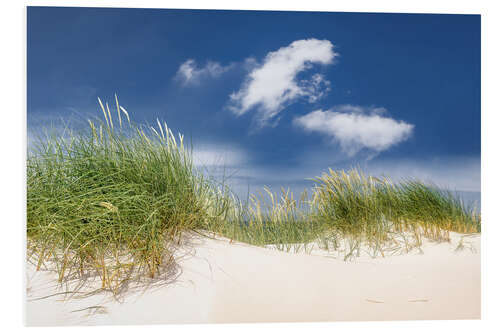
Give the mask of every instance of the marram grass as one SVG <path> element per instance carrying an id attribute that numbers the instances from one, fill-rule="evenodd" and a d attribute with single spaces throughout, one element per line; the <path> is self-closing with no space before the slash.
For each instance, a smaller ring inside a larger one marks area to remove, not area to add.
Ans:
<path id="1" fill-rule="evenodd" d="M 226 237 L 259 246 L 268 246 L 287 251 L 309 251 L 315 243 L 325 250 L 336 251 L 345 259 L 359 255 L 361 250 L 368 251 L 370 255 L 375 256 L 398 252 L 407 252 L 422 245 L 423 238 L 439 241 L 449 241 L 449 232 L 468 233 L 479 233 L 481 229 L 480 215 L 451 192 L 413 180 L 402 181 L 396 184 L 386 178 L 382 179 L 365 175 L 359 170 L 353 169 L 347 172 L 330 170 L 314 180 L 316 184 L 313 188 L 311 198 L 304 192 L 298 200 L 293 197 L 293 193 L 283 190 L 280 196 L 264 189 L 270 200 L 265 200 L 262 194 L 251 197 L 251 203 L 244 211 L 243 220 L 236 223 L 226 223 L 223 233 Z"/>
<path id="2" fill-rule="evenodd" d="M 380 179 L 375 177 L 365 175 L 356 168 L 348 172 L 332 170 L 315 179 L 316 183 L 311 204 L 311 219 L 323 225 L 338 238 L 349 238 L 354 239 L 359 243 L 366 242 L 375 253 L 383 254 L 383 248 L 388 244 L 399 244 L 402 237 L 405 247 L 420 246 L 422 237 L 438 240 L 449 240 L 448 235 L 450 231 L 462 233 L 477 233 L 481 232 L 480 216 L 451 192 L 413 180 L 407 180 L 396 184 L 387 178 Z M 409 244 L 408 236 L 413 240 L 413 244 Z"/>
<path id="3" fill-rule="evenodd" d="M 104 106 L 99 100 L 106 121 L 96 124 L 90 121 L 88 131 L 63 137 L 52 136 L 38 143 L 36 150 L 29 155 L 27 163 L 27 232 L 30 249 L 37 255 L 39 267 L 46 260 L 52 260 L 57 263 L 60 280 L 76 271 L 94 270 L 101 278 L 103 288 L 118 289 L 130 270 L 136 270 L 153 277 L 173 260 L 170 250 L 172 244 L 179 241 L 183 231 L 217 229 L 214 225 L 224 217 L 226 208 L 223 196 L 218 194 L 216 189 L 194 170 L 189 152 L 184 146 L 182 135 L 175 137 L 167 126 L 158 122 L 158 127 L 147 128 L 122 121 L 129 116 L 116 100 L 117 125 L 114 121 L 108 105 Z"/>
<path id="4" fill-rule="evenodd" d="M 149 127 L 133 124 L 126 109 L 120 106 L 116 95 L 113 107 L 98 100 L 104 121 L 90 121 L 86 131 L 61 135 L 50 135 L 38 142 L 34 150 L 29 153 L 27 164 L 27 229 L 29 252 L 41 267 L 47 260 L 55 263 L 61 282 L 71 276 L 82 276 L 90 272 L 100 277 L 103 289 L 118 293 L 133 273 L 155 277 L 174 263 L 174 250 L 186 232 L 209 232 L 258 246 L 271 246 L 284 251 L 308 251 L 308 245 L 317 244 L 327 250 L 341 251 L 345 258 L 357 255 L 364 245 L 373 255 L 384 254 L 403 247 L 408 250 L 421 244 L 423 237 L 446 241 L 448 232 L 477 233 L 481 231 L 480 216 L 451 193 L 413 180 L 393 183 L 389 180 L 367 176 L 355 169 L 348 172 L 331 170 L 317 178 L 310 197 L 305 191 L 298 199 L 288 190 L 277 195 L 264 188 L 265 194 L 252 195 L 249 203 L 244 205 L 225 187 L 207 179 L 193 166 L 191 150 L 186 147 L 182 135 L 175 136 L 164 122 Z M 269 196 L 267 205 L 263 195 Z"/>

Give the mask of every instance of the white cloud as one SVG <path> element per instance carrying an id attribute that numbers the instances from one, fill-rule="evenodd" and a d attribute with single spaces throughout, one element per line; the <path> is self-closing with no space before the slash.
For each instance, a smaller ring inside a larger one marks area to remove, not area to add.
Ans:
<path id="1" fill-rule="evenodd" d="M 205 144 L 193 149 L 192 155 L 194 165 L 201 167 L 226 167 L 231 168 L 240 166 L 246 162 L 246 152 L 236 147 L 215 145 L 211 144 Z"/>
<path id="2" fill-rule="evenodd" d="M 256 107 L 260 125 L 264 125 L 285 108 L 288 104 L 301 97 L 307 97 L 309 102 L 314 103 L 329 90 L 330 83 L 321 74 L 314 74 L 310 79 L 297 81 L 297 75 L 301 72 L 311 68 L 313 64 L 331 64 L 337 55 L 333 50 L 333 45 L 329 40 L 306 39 L 295 41 L 289 45 L 278 50 L 267 54 L 261 66 L 254 67 L 248 75 L 240 90 L 230 95 L 229 109 L 237 115 L 241 115 Z"/>
<path id="3" fill-rule="evenodd" d="M 309 103 L 314 103 L 323 97 L 331 90 L 330 87 L 331 85 L 330 81 L 326 80 L 323 75 L 317 73 L 312 76 L 310 80 L 302 80 L 301 83 L 304 90 L 309 98 L 308 99 Z"/>
<path id="4" fill-rule="evenodd" d="M 365 171 L 373 175 L 380 176 L 387 176 L 396 181 L 407 179 L 417 179 L 424 182 L 437 185 L 439 187 L 453 191 L 457 190 L 462 191 L 481 191 L 481 161 L 479 156 L 440 156 L 438 157 L 416 159 L 404 158 L 373 161 L 366 165 Z"/>
<path id="5" fill-rule="evenodd" d="M 225 72 L 232 68 L 233 66 L 232 64 L 225 66 L 220 65 L 218 62 L 208 61 L 204 67 L 199 67 L 194 59 L 189 59 L 182 63 L 177 72 L 177 78 L 185 85 L 190 85 L 199 84 L 202 79 L 210 77 L 215 78 L 219 77 Z"/>
<path id="6" fill-rule="evenodd" d="M 294 119 L 294 123 L 308 131 L 317 132 L 330 137 L 341 146 L 342 150 L 350 156 L 354 155 L 362 149 L 366 148 L 376 152 L 380 152 L 407 139 L 412 133 L 414 126 L 403 121 L 398 121 L 384 115 L 387 111 L 383 108 L 366 108 L 358 106 L 348 105 L 342 105 L 333 108 L 327 111 L 318 110 Z"/>

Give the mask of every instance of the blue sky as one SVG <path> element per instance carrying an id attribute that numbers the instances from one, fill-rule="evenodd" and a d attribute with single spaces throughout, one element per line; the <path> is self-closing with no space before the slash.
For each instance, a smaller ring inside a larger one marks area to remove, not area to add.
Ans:
<path id="1" fill-rule="evenodd" d="M 99 115 L 97 97 L 111 101 L 115 92 L 136 121 L 153 123 L 157 117 L 166 121 L 175 132 L 180 131 L 193 140 L 195 160 L 215 175 L 232 175 L 231 184 L 239 194 L 266 185 L 274 189 L 284 186 L 298 191 L 311 183 L 305 179 L 317 176 L 328 168 L 346 168 L 356 165 L 373 174 L 384 174 L 395 178 L 416 177 L 456 190 L 480 192 L 480 15 L 444 15 L 241 11 L 215 11 L 28 7 L 28 135 L 60 117 L 77 122 L 89 115 Z"/>

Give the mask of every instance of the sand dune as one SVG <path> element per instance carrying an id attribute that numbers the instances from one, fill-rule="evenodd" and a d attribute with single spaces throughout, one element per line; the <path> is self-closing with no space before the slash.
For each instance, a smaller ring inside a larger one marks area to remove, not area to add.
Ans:
<path id="1" fill-rule="evenodd" d="M 55 273 L 47 271 L 36 271 L 32 264 L 27 264 L 27 298 L 26 317 L 28 325 L 84 325 L 129 324 L 205 323 L 328 321 L 451 319 L 480 319 L 480 236 L 467 236 L 452 234 L 450 243 L 424 243 L 420 252 L 373 259 L 365 255 L 348 262 L 332 257 L 327 252 L 317 249 L 310 254 L 288 253 L 236 243 L 223 239 L 193 238 L 190 245 L 184 246 L 178 254 L 179 269 L 174 278 L 146 289 L 132 290 L 125 294 L 124 299 L 117 301 L 103 293 L 80 299 L 64 300 L 64 294 L 49 296 L 63 291 L 58 285 Z M 461 238 L 465 248 L 456 251 Z"/>

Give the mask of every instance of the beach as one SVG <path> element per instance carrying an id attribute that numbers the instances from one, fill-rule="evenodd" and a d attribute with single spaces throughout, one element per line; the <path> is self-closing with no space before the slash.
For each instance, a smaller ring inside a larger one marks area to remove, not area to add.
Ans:
<path id="1" fill-rule="evenodd" d="M 177 267 L 163 281 L 131 289 L 115 300 L 109 293 L 100 293 L 82 298 L 73 297 L 65 300 L 69 294 L 57 283 L 57 273 L 42 269 L 37 272 L 33 264 L 27 263 L 26 324 L 30 326 L 217 323 L 288 322 L 465 319 L 481 319 L 480 255 L 481 245 L 480 235 L 464 235 L 450 232 L 450 242 L 424 241 L 422 247 L 405 254 L 373 258 L 362 252 L 360 256 L 346 261 L 316 247 L 309 253 L 291 253 L 234 242 L 224 238 L 192 237 L 176 251 Z"/>

